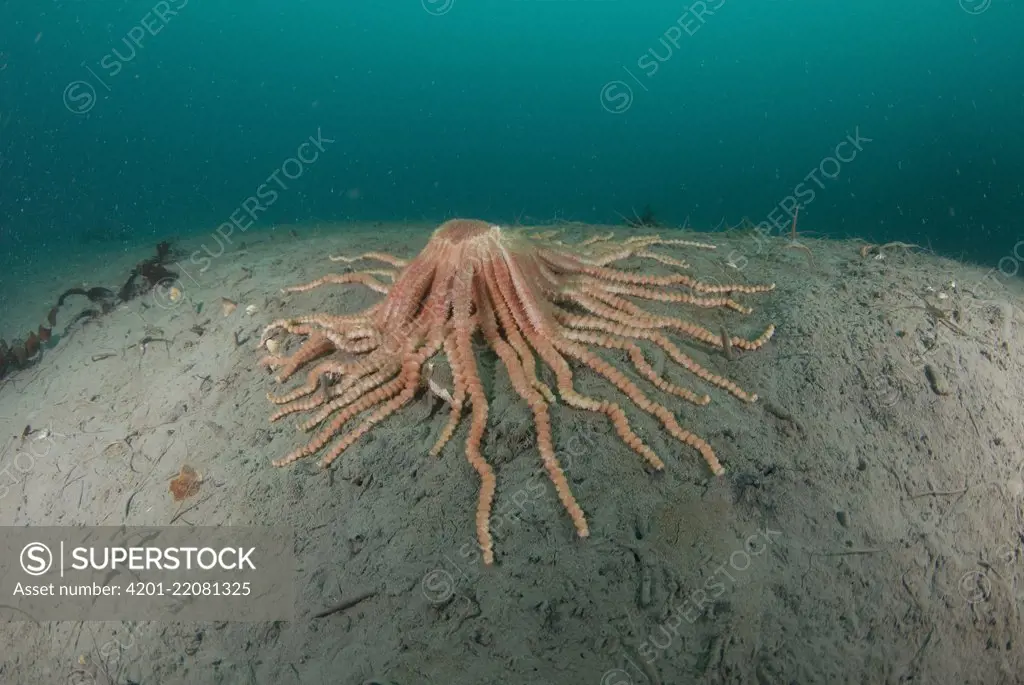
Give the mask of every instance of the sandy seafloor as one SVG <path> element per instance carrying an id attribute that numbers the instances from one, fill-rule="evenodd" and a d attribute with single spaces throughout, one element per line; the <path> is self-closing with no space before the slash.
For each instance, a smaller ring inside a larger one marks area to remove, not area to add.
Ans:
<path id="1" fill-rule="evenodd" d="M 447 416 L 424 395 L 347 450 L 329 478 L 310 460 L 279 470 L 269 462 L 303 443 L 291 420 L 268 425 L 267 391 L 280 389 L 257 363 L 260 329 L 274 318 L 315 311 L 354 312 L 381 297 L 357 285 L 282 296 L 279 288 L 340 270 L 326 255 L 380 249 L 411 257 L 426 243 L 430 225 L 287 226 L 244 235 L 194 281 L 183 279 L 185 298 L 166 307 L 142 297 L 64 335 L 34 367 L 10 375 L 0 386 L 0 469 L 28 448 L 19 437 L 29 424 L 48 442 L 0 498 L 0 525 L 144 525 L 198 525 L 283 525 L 295 527 L 298 564 L 296 621 L 267 623 L 35 622 L 2 609 L 0 682 L 15 684 L 326 683 L 600 685 L 712 683 L 1024 683 L 1021 610 L 1024 606 L 1022 295 L 1020 281 L 916 250 L 861 257 L 860 243 L 802 239 L 814 256 L 740 232 L 706 234 L 718 251 L 664 250 L 690 262 L 692 275 L 714 282 L 778 283 L 771 294 L 741 297 L 754 314 L 655 307 L 751 337 L 773 321 L 778 331 L 766 348 L 729 361 L 719 352 L 684 344 L 697 361 L 762 397 L 749 406 L 652 354 L 669 379 L 712 394 L 711 405 L 697 408 L 646 387 L 716 449 L 727 474 L 713 478 L 701 458 L 622 398 L 635 428 L 667 462 L 665 472 L 651 475 L 600 417 L 559 404 L 552 409 L 555 443 L 592 533 L 579 540 L 540 466 L 530 414 L 497 364 L 484 361 L 491 401 L 484 453 L 497 470 L 494 567 L 470 559 L 479 480 L 462 453 L 468 420 L 437 460 L 427 455 Z M 9 340 L 42 321 L 55 296 L 73 284 L 120 286 L 130 265 L 152 254 L 152 245 L 112 246 L 107 256 L 47 260 L 6 274 L 1 335 Z M 168 493 L 168 481 L 185 462 L 204 476 L 203 487 L 184 514 Z M 614 398 L 618 393 L 589 370 L 576 372 L 578 390 Z M 343 612 L 315 619 L 320 610 L 370 590 L 377 593 Z M 565 235 L 574 240 L 606 229 L 575 225 Z M 187 255 L 205 241 L 190 238 L 175 245 Z M 240 303 L 230 317 L 221 314 L 222 296 Z M 145 335 L 170 340 L 139 348 Z M 632 375 L 623 356 L 605 355 Z"/>

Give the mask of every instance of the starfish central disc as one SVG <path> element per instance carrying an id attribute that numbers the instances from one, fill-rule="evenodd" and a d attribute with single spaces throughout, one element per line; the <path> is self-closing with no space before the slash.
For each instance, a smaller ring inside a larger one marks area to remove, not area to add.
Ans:
<path id="1" fill-rule="evenodd" d="M 468 242 L 486 235 L 493 230 L 501 229 L 486 222 L 478 220 L 454 219 L 444 223 L 435 231 L 434 236 L 453 244 Z"/>

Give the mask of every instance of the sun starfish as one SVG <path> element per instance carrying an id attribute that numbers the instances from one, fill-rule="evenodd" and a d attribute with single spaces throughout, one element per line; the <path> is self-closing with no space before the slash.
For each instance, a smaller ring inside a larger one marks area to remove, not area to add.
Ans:
<path id="1" fill-rule="evenodd" d="M 327 276 L 284 292 L 301 292 L 326 284 L 360 283 L 386 296 L 366 311 L 346 316 L 316 314 L 275 321 L 267 327 L 260 341 L 273 351 L 272 338 L 281 329 L 307 338 L 290 358 L 271 354 L 261 363 L 277 370 L 279 383 L 316 358 L 331 355 L 310 369 L 306 384 L 282 396 L 267 395 L 280 408 L 271 421 L 296 412 L 316 412 L 299 427 L 308 431 L 325 424 L 307 444 L 273 463 L 281 467 L 331 445 L 320 462 L 325 467 L 375 425 L 412 400 L 423 385 L 422 370 L 437 354 L 446 356 L 453 382 L 449 419 L 430 454 L 437 455 L 454 434 L 468 402 L 472 416 L 464 453 L 482 481 L 476 513 L 476 532 L 486 565 L 494 562 L 489 517 L 495 493 L 495 475 L 480 450 L 489 409 L 471 341 L 478 335 L 501 360 L 516 392 L 532 410 L 541 461 L 580 537 L 589 535 L 587 520 L 572 494 L 554 450 L 549 409 L 557 394 L 538 377 L 535 354 L 553 371 L 558 396 L 571 406 L 607 415 L 621 439 L 657 471 L 665 465 L 631 428 L 625 412 L 617 403 L 582 395 L 575 390 L 569 360 L 585 365 L 609 381 L 641 409 L 656 417 L 672 436 L 698 450 L 716 476 L 724 471 L 708 442 L 680 426 L 668 408 L 648 398 L 630 378 L 591 349 L 596 347 L 626 351 L 636 372 L 660 390 L 702 406 L 711 400 L 659 377 L 635 341 L 644 340 L 663 349 L 671 359 L 699 377 L 745 401 L 757 400 L 732 382 L 705 369 L 683 353 L 662 331 L 671 330 L 712 347 L 755 351 L 773 336 L 774 325 L 753 340 L 716 334 L 684 319 L 650 313 L 633 302 L 637 299 L 750 312 L 729 295 L 770 291 L 775 285 L 709 285 L 682 274 L 655 276 L 614 269 L 607 265 L 633 256 L 684 269 L 684 262 L 649 250 L 657 245 L 714 249 L 714 245 L 649 236 L 614 242 L 611 235 L 596 236 L 572 246 L 552 239 L 552 235 L 526 235 L 480 221 L 456 219 L 440 225 L 423 251 L 409 262 L 378 251 L 332 261 L 378 260 L 394 268 Z M 341 435 L 344 424 L 360 416 L 362 421 Z"/>

